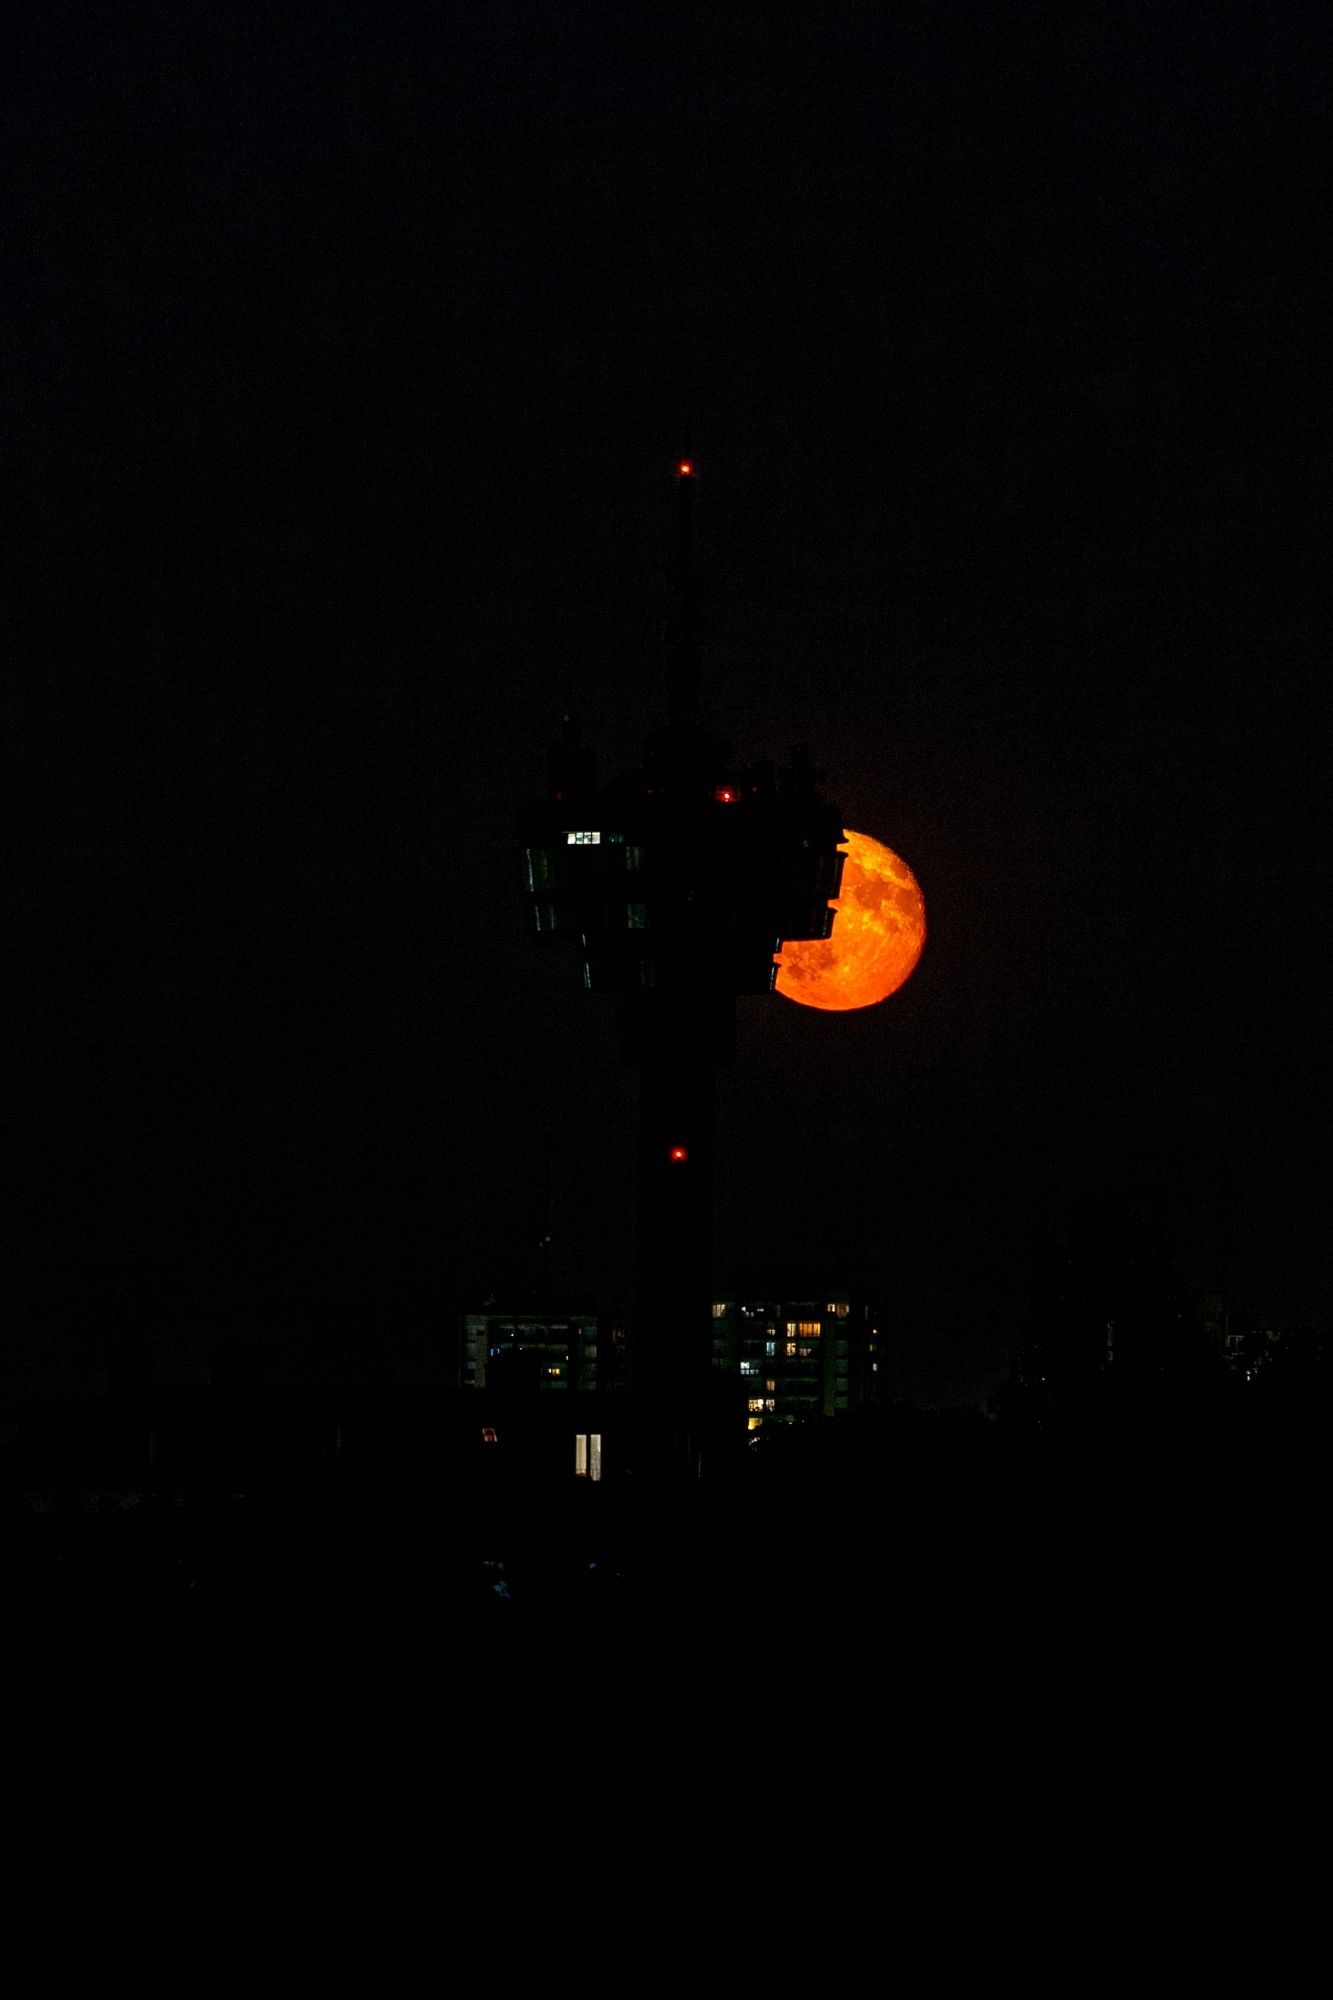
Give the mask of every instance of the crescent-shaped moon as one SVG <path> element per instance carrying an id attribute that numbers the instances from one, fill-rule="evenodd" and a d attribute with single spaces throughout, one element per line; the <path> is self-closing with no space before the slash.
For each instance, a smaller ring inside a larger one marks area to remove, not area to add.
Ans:
<path id="1" fill-rule="evenodd" d="M 798 1004 L 830 1011 L 847 1011 L 875 1005 L 902 987 L 919 961 L 926 937 L 925 900 L 913 872 L 895 852 L 869 836 L 848 830 L 841 844 L 846 855 L 839 896 L 829 905 L 837 912 L 829 939 L 783 942 L 777 955 L 776 992 Z"/>

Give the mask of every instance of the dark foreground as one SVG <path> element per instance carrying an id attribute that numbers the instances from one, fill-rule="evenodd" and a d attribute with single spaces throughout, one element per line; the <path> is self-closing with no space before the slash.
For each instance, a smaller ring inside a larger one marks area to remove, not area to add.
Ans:
<path id="1" fill-rule="evenodd" d="M 568 1864 L 600 1881 L 686 1843 L 726 1872 L 776 1839 L 837 1846 L 839 1873 L 869 1869 L 876 1898 L 916 1877 L 934 1901 L 953 1924 L 963 1881 L 1029 1880 L 1036 1827 L 1050 1867 L 1098 1882 L 1112 1865 L 1167 1882 L 1209 1828 L 1270 1827 L 1327 1765 L 1325 1468 L 1301 1455 L 954 1452 L 935 1443 L 889 1464 L 773 1464 L 726 1483 L 652 1494 L 622 1483 L 434 1491 L 15 1497 L 8 1512 L 5 1577 L 10 1738 L 29 1783 L 25 1815 L 53 1816 L 59 1853 L 74 1827 L 118 1855 L 152 1851 L 155 1868 L 195 1869 L 200 1852 L 238 1884 L 262 1874 L 281 1898 L 301 1870 L 351 1871 L 356 1899 L 379 1874 L 432 1910 L 444 1890 L 522 1899 L 537 1872 Z"/>
<path id="2" fill-rule="evenodd" d="M 875 1462 L 792 1452 L 717 1479 L 649 1487 L 630 1478 L 602 1482 L 475 1478 L 363 1488 L 314 1483 L 301 1490 L 146 1492 L 12 1492 L 7 1496 L 4 1585 L 16 1629 L 130 1647 L 167 1638 L 204 1645 L 246 1637 L 257 1646 L 370 1653 L 403 1644 L 461 1657 L 532 1643 L 596 1646 L 614 1632 L 700 1645 L 781 1635 L 793 1644 L 878 1639 L 895 1649 L 956 1643 L 998 1655 L 1039 1631 L 1056 1643 L 1101 1629 L 1107 1648 L 1207 1632 L 1229 1645 L 1258 1620 L 1297 1622 L 1325 1562 L 1329 1478 L 1318 1440 L 1135 1441 L 1115 1446 L 1028 1441 L 1020 1448 L 977 1432 L 963 1443 L 934 1435 Z"/>

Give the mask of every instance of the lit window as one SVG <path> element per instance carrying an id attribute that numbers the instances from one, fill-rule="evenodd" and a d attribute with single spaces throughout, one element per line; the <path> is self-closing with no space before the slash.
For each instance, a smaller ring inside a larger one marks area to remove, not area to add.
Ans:
<path id="1" fill-rule="evenodd" d="M 725 1302 L 713 1302 L 712 1307 L 712 1317 L 715 1319 L 721 1319 L 726 1315 L 727 1307 Z"/>
<path id="2" fill-rule="evenodd" d="M 806 1320 L 797 1323 L 796 1330 L 801 1336 L 815 1338 L 820 1337 L 821 1327 L 818 1321 Z M 792 1330 L 789 1324 L 788 1331 Z"/>
<path id="3" fill-rule="evenodd" d="M 566 839 L 568 845 L 596 845 L 601 843 L 601 832 L 596 830 L 567 831 Z"/>

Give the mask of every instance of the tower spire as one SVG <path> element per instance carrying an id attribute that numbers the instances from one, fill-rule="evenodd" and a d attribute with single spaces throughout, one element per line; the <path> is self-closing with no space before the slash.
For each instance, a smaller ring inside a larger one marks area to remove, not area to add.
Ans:
<path id="1" fill-rule="evenodd" d="M 693 521 L 696 469 L 692 460 L 680 460 L 676 466 L 677 510 L 674 556 L 668 580 L 668 610 L 666 632 L 667 713 L 670 724 L 692 724 L 697 718 L 701 681 L 702 632 L 693 564 Z"/>

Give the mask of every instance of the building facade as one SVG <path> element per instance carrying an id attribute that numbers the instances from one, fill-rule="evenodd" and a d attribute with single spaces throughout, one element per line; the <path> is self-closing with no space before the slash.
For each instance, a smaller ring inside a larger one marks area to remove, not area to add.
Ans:
<path id="1" fill-rule="evenodd" d="M 739 1385 L 744 1399 L 747 1432 L 753 1441 L 766 1426 L 791 1425 L 859 1410 L 876 1399 L 879 1368 L 879 1327 L 870 1307 L 845 1293 L 825 1291 L 814 1297 L 755 1296 L 713 1301 L 713 1373 Z"/>
<path id="2" fill-rule="evenodd" d="M 880 1328 L 871 1307 L 848 1293 L 831 1290 L 797 1297 L 774 1292 L 715 1300 L 711 1309 L 711 1375 L 719 1396 L 714 1409 L 721 1426 L 714 1438 L 725 1454 L 758 1442 L 762 1433 L 862 1410 L 878 1399 Z M 634 1459 L 639 1424 L 651 1425 L 651 1406 L 627 1393 L 627 1324 L 589 1312 L 505 1308 L 491 1304 L 462 1315 L 458 1388 L 482 1393 L 497 1429 L 512 1430 L 522 1409 L 543 1405 L 562 1433 L 568 1429 L 573 1471 L 592 1480 L 602 1477 L 603 1432 L 608 1425 L 608 1470 Z M 558 1397 L 568 1409 L 568 1424 L 557 1417 Z"/>
<path id="3" fill-rule="evenodd" d="M 505 1310 L 492 1307 L 463 1314 L 459 1361 L 459 1387 L 482 1390 L 591 1393 L 614 1385 L 613 1329 L 605 1327 L 597 1313 L 576 1311 Z"/>

